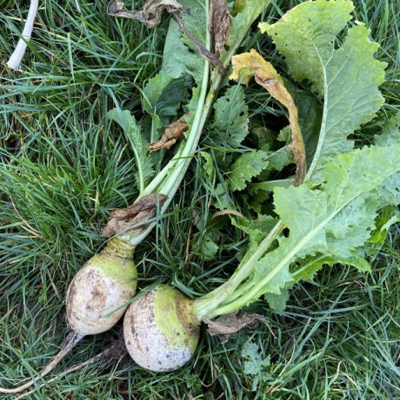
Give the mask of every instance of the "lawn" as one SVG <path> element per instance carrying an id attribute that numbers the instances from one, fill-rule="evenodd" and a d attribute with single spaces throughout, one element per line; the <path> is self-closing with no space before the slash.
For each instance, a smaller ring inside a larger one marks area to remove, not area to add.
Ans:
<path id="1" fill-rule="evenodd" d="M 171 81 L 168 92 L 157 93 L 158 76 L 163 68 L 176 68 L 165 46 L 172 17 L 165 11 L 159 25 L 151 30 L 136 20 L 116 18 L 107 14 L 108 1 L 41 0 L 32 37 L 19 71 L 12 71 L 5 65 L 17 42 L 29 8 L 29 1 L 0 0 L 0 174 L 0 386 L 10 388 L 35 375 L 58 351 L 68 331 L 65 312 L 65 293 L 75 274 L 85 262 L 102 248 L 107 240 L 101 233 L 113 210 L 131 205 L 151 178 L 157 175 L 173 156 L 178 145 L 148 155 L 153 170 L 141 176 L 131 129 L 122 129 L 107 113 L 116 108 L 131 112 L 147 144 L 158 139 L 162 129 L 189 110 L 193 114 L 196 104 L 188 101 L 199 92 L 192 89 L 200 73 L 198 63 L 202 58 L 192 49 L 188 71 Z M 168 373 L 149 372 L 135 364 L 124 350 L 63 375 L 59 373 L 91 358 L 122 337 L 122 323 L 97 336 L 86 336 L 49 376 L 37 381 L 28 399 L 114 400 L 119 399 L 271 399 L 292 400 L 313 399 L 400 400 L 400 226 L 398 221 L 387 230 L 376 231 L 367 259 L 372 269 L 366 272 L 338 262 L 320 269 L 313 279 L 300 280 L 290 290 L 285 309 L 273 310 L 265 297 L 246 306 L 244 311 L 265 317 L 255 325 L 232 334 L 227 342 L 207 333 L 207 325 L 201 324 L 199 344 L 192 359 L 182 368 Z M 217 105 L 212 109 L 186 173 L 164 214 L 155 219 L 155 227 L 135 250 L 134 258 L 139 274 L 138 289 L 168 282 L 193 299 L 217 288 L 233 274 L 249 244 L 248 232 L 238 221 L 272 214 L 271 191 L 253 191 L 265 182 L 287 185 L 296 173 L 288 146 L 283 146 L 275 162 L 282 166 L 272 171 L 256 171 L 247 179 L 233 179 L 240 155 L 273 150 L 267 144 L 285 139 L 288 111 L 252 80 L 245 86 L 222 77 Z M 388 0 L 354 0 L 353 18 L 335 40 L 336 49 L 341 46 L 350 27 L 364 23 L 379 46 L 374 58 L 386 63 L 385 80 L 379 87 L 385 100 L 376 115 L 351 134 L 357 148 L 370 143 L 385 129 L 400 137 L 400 3 Z M 247 32 L 236 52 L 243 53 L 255 49 L 275 67 L 298 103 L 320 104 L 308 81 L 296 82 L 288 73 L 284 58 L 268 35 L 257 29 L 260 21 L 272 24 L 302 1 L 270 1 Z M 376 225 L 399 219 L 398 209 L 386 205 L 376 219 Z M 237 126 L 248 122 L 247 138 L 238 140 L 243 133 Z M 144 2 L 126 1 L 126 8 L 140 8 Z M 270 220 L 261 218 L 260 230 L 272 226 Z M 224 113 L 238 113 L 230 126 Z M 15 399 L 16 395 L 2 395 L 6 399 Z M 185 46 L 191 43 L 184 35 Z"/>

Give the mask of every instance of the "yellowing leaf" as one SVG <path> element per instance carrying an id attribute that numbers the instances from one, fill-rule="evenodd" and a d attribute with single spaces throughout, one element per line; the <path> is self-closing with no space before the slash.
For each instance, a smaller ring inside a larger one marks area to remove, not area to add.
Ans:
<path id="1" fill-rule="evenodd" d="M 297 109 L 291 96 L 285 87 L 279 75 L 273 66 L 259 55 L 256 50 L 252 49 L 249 53 L 245 53 L 237 55 L 232 58 L 233 72 L 229 79 L 239 80 L 240 78 L 242 83 L 247 84 L 253 75 L 257 83 L 267 90 L 271 95 L 288 109 L 290 126 L 292 134 L 292 143 L 290 147 L 293 151 L 297 168 L 295 184 L 299 184 L 303 181 L 306 171 L 306 161 L 305 150 L 301 132 L 298 122 L 298 114 Z M 246 74 L 243 78 L 240 72 L 244 70 Z"/>
<path id="2" fill-rule="evenodd" d="M 303 2 L 289 11 L 278 21 L 271 25 L 264 24 L 262 27 L 272 39 L 277 49 L 285 58 L 288 74 L 298 81 L 306 81 L 317 96 L 323 100 L 323 113 L 318 138 L 318 144 L 308 168 L 307 178 L 318 184 L 322 177 L 319 172 L 328 160 L 336 157 L 337 153 L 348 152 L 354 147 L 354 139 L 350 137 L 361 125 L 371 120 L 384 101 L 378 87 L 384 80 L 384 71 L 386 64 L 374 59 L 374 54 L 380 46 L 370 40 L 370 31 L 362 24 L 354 24 L 346 30 L 354 5 L 350 0 L 317 0 Z M 345 29 L 344 34 L 338 40 L 337 36 Z"/>

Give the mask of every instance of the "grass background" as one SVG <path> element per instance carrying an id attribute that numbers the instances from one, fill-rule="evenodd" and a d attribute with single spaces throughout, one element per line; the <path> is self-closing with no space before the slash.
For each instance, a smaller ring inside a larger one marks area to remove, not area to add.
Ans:
<path id="1" fill-rule="evenodd" d="M 102 247 L 104 240 L 99 233 L 111 209 L 128 205 L 137 197 L 133 172 L 133 153 L 123 133 L 104 119 L 106 112 L 117 105 L 130 110 L 145 124 L 139 93 L 146 81 L 157 73 L 162 61 L 163 43 L 168 25 L 167 16 L 156 30 L 148 30 L 135 21 L 113 19 L 106 14 L 107 1 L 42 0 L 36 21 L 34 34 L 23 64 L 23 72 L 11 72 L 4 66 L 17 41 L 22 19 L 26 17 L 29 1 L 0 0 L 0 229 L 0 385 L 10 387 L 39 370 L 56 354 L 67 330 L 64 318 L 64 299 L 66 288 L 79 267 Z M 186 367 L 173 373 L 157 374 L 141 370 L 127 356 L 110 364 L 102 362 L 66 376 L 30 395 L 30 399 L 265 399 L 400 399 L 400 227 L 394 226 L 381 250 L 372 261 L 374 272 L 362 275 L 349 268 L 340 266 L 322 271 L 314 282 L 297 285 L 284 312 L 272 312 L 262 300 L 249 309 L 267 316 L 268 322 L 251 331 L 244 329 L 224 344 L 203 332 L 198 350 Z M 141 278 L 140 289 L 156 281 L 171 282 L 191 295 L 204 293 L 216 286 L 235 268 L 237 253 L 245 239 L 234 230 L 223 237 L 218 258 L 209 262 L 196 253 L 189 254 L 196 216 L 210 214 L 207 182 L 200 172 L 202 157 L 196 157 L 168 213 L 135 254 Z M 387 80 L 382 87 L 386 102 L 376 119 L 363 128 L 360 138 L 369 139 L 388 117 L 400 110 L 399 90 L 400 74 L 400 4 L 387 0 L 356 0 L 355 17 L 371 28 L 371 36 L 382 45 L 376 57 L 388 63 Z M 105 334 L 85 338 L 54 372 L 59 372 L 98 353 L 121 333 L 119 325 Z M 257 48 L 279 65 L 281 61 L 268 41 L 254 30 L 244 42 L 243 49 Z M 300 1 L 278 1 L 268 6 L 261 19 L 270 23 Z M 251 115 L 269 112 L 266 96 L 261 96 L 250 87 L 246 93 Z M 256 373 L 249 373 L 249 360 L 241 352 L 250 342 L 259 355 L 252 360 Z"/>

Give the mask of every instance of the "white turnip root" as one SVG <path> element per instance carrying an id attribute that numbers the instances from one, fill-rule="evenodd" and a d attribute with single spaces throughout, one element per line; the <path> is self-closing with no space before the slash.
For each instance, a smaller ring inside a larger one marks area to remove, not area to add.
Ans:
<path id="1" fill-rule="evenodd" d="M 91 258 L 78 272 L 70 284 L 66 298 L 66 318 L 71 331 L 62 345 L 60 351 L 46 367 L 38 374 L 37 378 L 33 379 L 18 387 L 10 389 L 0 388 L 0 393 L 19 393 L 34 384 L 37 379 L 46 376 L 59 363 L 84 336 L 96 334 L 106 331 L 116 324 L 127 308 L 127 302 L 135 295 L 137 284 L 137 273 L 135 265 L 132 259 L 134 247 L 117 237 L 109 241 L 107 245 L 102 251 Z"/>
<path id="2" fill-rule="evenodd" d="M 117 323 L 125 311 L 126 307 L 122 307 L 135 295 L 137 283 L 137 271 L 132 259 L 134 247 L 118 238 L 113 238 L 105 249 L 91 258 L 75 276 L 68 289 L 66 301 L 66 309 L 68 325 L 74 330 L 84 335 L 98 334 L 107 331 Z"/>
<path id="3" fill-rule="evenodd" d="M 166 285 L 160 285 L 130 304 L 125 314 L 123 330 L 126 347 L 130 355 L 137 364 L 146 369 L 153 371 L 172 371 L 184 365 L 193 355 L 199 339 L 199 322 L 191 313 L 192 301 L 186 297 L 173 287 Z"/>

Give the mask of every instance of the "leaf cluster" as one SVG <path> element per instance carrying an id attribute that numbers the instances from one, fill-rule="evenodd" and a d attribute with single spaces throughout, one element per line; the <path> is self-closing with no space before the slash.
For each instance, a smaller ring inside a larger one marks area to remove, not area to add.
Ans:
<path id="1" fill-rule="evenodd" d="M 320 121 L 319 130 L 315 131 L 315 122 L 304 125 L 312 130 L 305 133 L 305 143 L 312 147 L 312 152 L 305 150 L 307 157 L 311 154 L 304 182 L 297 186 L 290 184 L 290 175 L 285 185 L 273 185 L 273 209 L 265 209 L 273 220 L 278 215 L 279 221 L 266 236 L 262 237 L 258 230 L 250 233 L 247 224 L 240 224 L 250 236 L 249 248 L 234 275 L 227 283 L 199 302 L 198 313 L 215 316 L 226 314 L 251 303 L 264 294 L 273 308 L 283 310 L 288 297 L 287 289 L 302 280 L 312 280 L 315 274 L 324 265 L 345 264 L 354 266 L 361 271 L 369 271 L 368 257 L 376 251 L 373 236 L 382 236 L 387 228 L 397 220 L 391 212 L 379 213 L 383 209 L 400 204 L 398 187 L 399 165 L 398 153 L 400 149 L 396 140 L 396 123 L 393 118 L 386 124 L 381 145 L 366 146 L 356 149 L 354 139 L 350 138 L 360 126 L 373 118 L 384 101 L 378 87 L 383 81 L 385 64 L 373 58 L 378 45 L 370 40 L 366 26 L 358 25 L 348 28 L 340 46 L 335 45 L 336 38 L 348 23 L 353 5 L 345 0 L 332 1 L 319 0 L 298 5 L 273 25 L 261 24 L 261 29 L 270 35 L 277 48 L 285 57 L 289 75 L 300 83 L 306 80 L 311 84 L 311 91 L 322 103 L 322 117 L 318 112 L 310 115 Z M 225 185 L 233 190 L 243 190 L 254 176 L 260 177 L 260 173 L 266 166 L 259 150 L 244 154 L 231 162 L 231 180 Z M 238 80 L 246 68 L 255 74 L 257 82 L 271 92 L 268 87 L 274 79 L 281 86 L 283 81 L 268 72 L 272 67 L 257 56 L 257 52 L 253 51 L 235 57 L 233 77 Z M 255 183 L 252 188 L 259 191 L 272 186 Z M 290 139 L 289 130 L 282 130 L 280 139 Z M 249 82 L 249 75 L 242 77 L 244 82 Z M 379 221 L 383 216 L 387 217 L 386 222 Z M 364 67 L 360 74 L 360 61 Z"/>
<path id="2" fill-rule="evenodd" d="M 199 350 L 187 368 L 161 376 L 145 372 L 126 359 L 114 366 L 93 365 L 41 389 L 31 399 L 75 399 L 172 398 L 284 398 L 288 396 L 367 399 L 396 398 L 400 386 L 396 364 L 399 356 L 397 313 L 399 301 L 398 268 L 398 213 L 392 205 L 399 201 L 399 172 L 377 182 L 398 161 L 399 124 L 396 65 L 396 22 L 388 23 L 396 13 L 394 2 L 355 1 L 355 17 L 373 28 L 370 35 L 364 26 L 349 28 L 350 1 L 304 2 L 310 9 L 300 24 L 293 9 L 290 28 L 271 24 L 299 1 L 277 2 L 265 9 L 262 19 L 270 23 L 271 39 L 254 29 L 243 41 L 243 52 L 255 47 L 278 67 L 298 109 L 309 162 L 318 158 L 310 183 L 297 188 L 292 186 L 294 167 L 285 111 L 252 81 L 247 88 L 225 81 L 201 140 L 201 156 L 195 158 L 171 208 L 137 252 L 142 289 L 150 283 L 167 280 L 193 297 L 218 287 L 227 280 L 240 261 L 245 262 L 281 218 L 287 226 L 256 265 L 255 281 L 271 276 L 250 299 L 267 290 L 267 301 L 252 303 L 249 307 L 268 316 L 269 326 L 261 324 L 249 342 L 248 331 L 240 332 L 225 345 L 203 334 Z M 95 4 L 47 1 L 39 12 L 40 35 L 33 36 L 23 75 L 2 70 L 1 94 L 0 271 L 0 352 L 6 378 L 18 380 L 40 368 L 57 350 L 65 324 L 62 313 L 64 292 L 76 269 L 101 246 L 100 229 L 112 208 L 125 206 L 138 196 L 141 178 L 145 184 L 163 162 L 163 156 L 150 158 L 145 148 L 176 116 L 195 108 L 199 59 L 192 46 L 167 17 L 157 30 L 147 30 L 135 22 L 107 18 L 105 0 Z M 232 7 L 231 34 L 221 58 L 226 57 L 231 43 L 241 42 L 249 20 L 264 7 L 264 2 L 235 1 Z M 5 29 L 0 44 L 2 55 L 11 53 L 10 36 L 17 40 L 18 22 L 26 14 L 22 4 L 8 0 L 0 17 Z M 323 36 L 304 61 L 296 46 L 310 46 L 299 26 L 311 37 L 337 20 L 343 20 L 344 29 Z M 94 354 L 108 344 L 109 334 L 84 341 L 67 365 L 86 359 L 88 347 Z M 378 111 L 383 100 L 377 89 L 382 79 L 384 65 L 372 60 L 374 51 L 390 65 L 383 90 L 387 103 Z M 130 128 L 122 130 L 104 118 L 112 109 L 110 116 L 122 115 Z M 205 36 L 197 30 L 203 11 L 185 21 L 201 41 Z M 328 20 L 311 23 L 325 2 Z M 284 266 L 280 280 L 273 277 L 272 261 Z M 386 46 L 379 49 L 368 37 L 379 38 Z M 287 43 L 271 42 L 288 31 Z M 295 73 L 290 70 L 293 60 L 302 60 Z M 354 151 L 365 142 L 378 146 Z M 317 62 L 323 51 L 328 52 L 323 64 Z M 364 275 L 340 264 L 355 265 Z M 190 7 L 204 7 L 201 2 L 192 1 Z M 286 65 L 281 54 L 287 46 Z M 142 164 L 143 178 L 137 177 Z M 347 153 L 337 159 L 337 151 Z"/>

